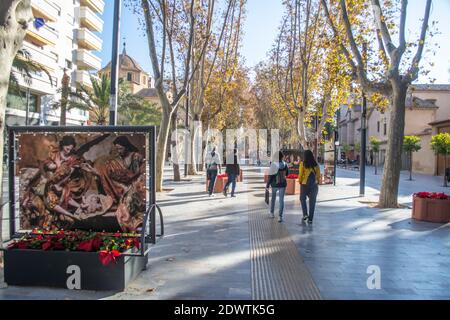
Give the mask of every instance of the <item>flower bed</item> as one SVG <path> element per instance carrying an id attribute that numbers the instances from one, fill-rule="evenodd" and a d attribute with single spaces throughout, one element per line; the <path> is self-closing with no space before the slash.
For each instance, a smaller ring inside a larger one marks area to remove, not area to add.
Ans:
<path id="1" fill-rule="evenodd" d="M 148 255 L 142 256 L 137 254 L 141 245 L 139 236 L 134 234 L 76 231 L 45 231 L 35 230 L 20 239 L 12 241 L 4 253 L 5 273 L 5 282 L 10 285 L 40 286 L 90 290 L 123 290 L 146 266 L 148 259 Z"/>
<path id="2" fill-rule="evenodd" d="M 105 266 L 112 262 L 116 263 L 116 258 L 124 252 L 133 248 L 140 249 L 140 241 L 138 235 L 130 234 L 114 233 L 90 232 L 78 230 L 74 231 L 51 231 L 33 230 L 33 232 L 27 234 L 19 240 L 15 240 L 8 245 L 8 250 L 19 249 L 28 249 L 49 251 L 50 250 L 80 251 L 87 252 L 98 252 L 101 263 Z"/>
<path id="3" fill-rule="evenodd" d="M 450 196 L 444 193 L 428 192 L 418 192 L 413 195 L 413 199 L 412 218 L 417 220 L 424 221 L 439 223 L 445 223 L 450 222 Z"/>

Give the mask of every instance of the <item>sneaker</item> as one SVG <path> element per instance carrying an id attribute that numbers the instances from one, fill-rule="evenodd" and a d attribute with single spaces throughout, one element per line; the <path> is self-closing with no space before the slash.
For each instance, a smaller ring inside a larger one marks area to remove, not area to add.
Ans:
<path id="1" fill-rule="evenodd" d="M 223 191 L 223 194 L 226 198 L 227 196 L 227 191 L 225 188 Z"/>
<path id="2" fill-rule="evenodd" d="M 303 216 L 303 221 L 307 222 L 306 221 L 308 220 L 308 216 Z"/>
<path id="3" fill-rule="evenodd" d="M 274 218 L 275 217 L 274 214 L 275 213 L 269 212 L 269 214 L 270 218 Z"/>
<path id="4" fill-rule="evenodd" d="M 311 225 L 313 224 L 313 221 L 312 220 L 308 220 L 308 224 Z"/>
<path id="5" fill-rule="evenodd" d="M 236 197 L 236 195 L 231 195 L 231 197 Z"/>
<path id="6" fill-rule="evenodd" d="M 279 216 L 278 221 L 279 223 L 283 222 L 283 217 L 281 216 Z"/>

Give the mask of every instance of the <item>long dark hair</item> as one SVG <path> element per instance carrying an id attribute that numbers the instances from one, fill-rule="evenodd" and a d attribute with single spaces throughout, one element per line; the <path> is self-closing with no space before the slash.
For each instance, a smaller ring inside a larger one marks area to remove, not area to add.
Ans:
<path id="1" fill-rule="evenodd" d="M 305 168 L 313 168 L 317 166 L 319 166 L 318 165 L 311 150 L 305 150 L 304 155 L 304 160 L 303 160 Z"/>

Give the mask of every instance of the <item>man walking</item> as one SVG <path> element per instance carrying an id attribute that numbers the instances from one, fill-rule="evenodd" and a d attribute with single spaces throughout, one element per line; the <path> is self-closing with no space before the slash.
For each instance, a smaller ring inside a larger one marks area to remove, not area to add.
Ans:
<path id="1" fill-rule="evenodd" d="M 217 148 L 213 147 L 212 152 L 208 153 L 205 160 L 205 164 L 207 172 L 207 177 L 209 181 L 208 192 L 210 197 L 214 196 L 214 188 L 217 176 L 219 171 L 220 174 L 221 170 L 221 161 L 220 157 L 218 153 L 216 153 L 216 149 Z"/>

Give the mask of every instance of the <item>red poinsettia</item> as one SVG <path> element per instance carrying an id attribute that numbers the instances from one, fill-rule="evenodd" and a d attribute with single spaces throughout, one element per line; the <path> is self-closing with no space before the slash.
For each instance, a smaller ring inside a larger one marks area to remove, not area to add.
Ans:
<path id="1" fill-rule="evenodd" d="M 419 198 L 438 199 L 445 200 L 449 200 L 450 198 L 450 196 L 445 194 L 446 193 L 438 192 L 418 192 L 413 195 Z"/>
<path id="2" fill-rule="evenodd" d="M 112 262 L 116 263 L 116 259 L 119 255 L 120 257 L 120 252 L 117 250 L 113 250 L 109 251 L 107 250 L 103 250 L 99 252 L 99 256 L 101 263 L 105 266 Z"/>
<path id="3" fill-rule="evenodd" d="M 73 231 L 53 230 L 48 230 L 44 231 L 36 229 L 32 233 L 25 235 L 22 239 L 14 241 L 8 245 L 8 249 L 19 249 L 50 250 L 69 250 L 89 252 L 99 252 L 102 263 L 106 265 L 115 260 L 121 253 L 133 248 L 140 249 L 140 239 L 138 234 L 95 232 L 90 232 L 78 230 Z"/>
<path id="4" fill-rule="evenodd" d="M 298 179 L 298 175 L 296 174 L 290 174 L 285 178 L 290 179 Z"/>

